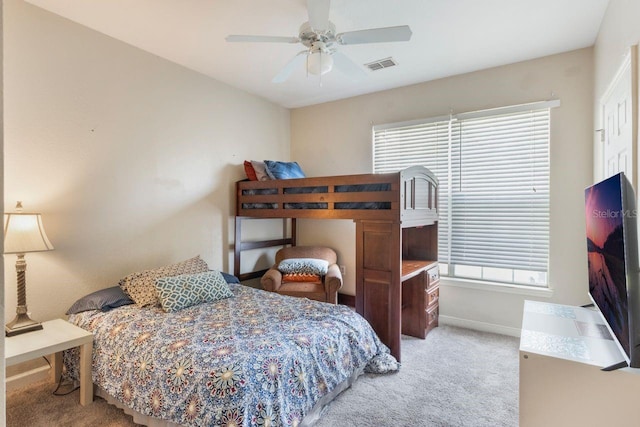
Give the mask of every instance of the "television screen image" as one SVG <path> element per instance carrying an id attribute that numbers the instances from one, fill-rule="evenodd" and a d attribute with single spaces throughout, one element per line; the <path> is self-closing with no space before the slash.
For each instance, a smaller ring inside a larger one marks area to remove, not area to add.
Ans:
<path id="1" fill-rule="evenodd" d="M 638 270 L 638 252 L 635 197 L 633 189 L 622 172 L 585 189 L 585 210 L 588 258 L 589 294 L 593 302 L 597 306 L 625 356 L 626 361 L 633 367 L 640 366 L 640 348 L 636 349 L 638 341 L 634 333 L 639 330 L 637 319 L 640 310 Z"/>

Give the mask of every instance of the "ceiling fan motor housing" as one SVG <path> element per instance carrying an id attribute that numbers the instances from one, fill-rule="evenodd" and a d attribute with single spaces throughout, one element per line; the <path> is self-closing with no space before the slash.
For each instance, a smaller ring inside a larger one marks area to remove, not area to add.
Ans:
<path id="1" fill-rule="evenodd" d="M 335 26 L 332 22 L 328 22 L 327 28 L 323 30 L 317 30 L 313 28 L 309 22 L 305 22 L 300 28 L 299 33 L 300 42 L 305 46 L 311 50 L 320 48 L 324 53 L 332 53 L 335 49 L 334 45 L 336 41 L 335 30 Z"/>

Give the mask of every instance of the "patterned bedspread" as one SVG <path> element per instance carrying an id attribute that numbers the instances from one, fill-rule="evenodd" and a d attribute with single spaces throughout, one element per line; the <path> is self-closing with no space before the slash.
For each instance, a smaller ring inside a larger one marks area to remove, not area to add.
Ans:
<path id="1" fill-rule="evenodd" d="M 318 401 L 354 373 L 389 357 L 387 348 L 379 340 L 365 319 L 348 308 L 261 291 L 240 285 L 230 285 L 234 294 L 233 298 L 191 307 L 175 313 L 165 313 L 159 308 L 120 307 L 109 312 L 91 311 L 69 316 L 70 321 L 94 333 L 93 381 L 130 408 L 147 415 L 190 426 L 236 425 L 241 426 L 296 426 Z M 73 353 L 66 353 L 65 360 L 70 375 L 77 378 L 78 362 Z"/>

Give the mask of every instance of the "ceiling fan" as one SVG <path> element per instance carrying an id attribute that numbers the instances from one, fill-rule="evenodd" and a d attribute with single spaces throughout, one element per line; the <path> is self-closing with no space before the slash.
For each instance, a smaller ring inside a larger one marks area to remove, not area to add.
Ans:
<path id="1" fill-rule="evenodd" d="M 330 0 L 307 0 L 309 21 L 302 24 L 297 37 L 244 35 L 230 35 L 226 37 L 226 42 L 263 42 L 286 43 L 301 43 L 307 48 L 299 53 L 271 80 L 275 83 L 285 82 L 293 72 L 297 68 L 306 60 L 307 73 L 320 75 L 330 72 L 334 64 L 339 69 L 349 76 L 356 78 L 366 75 L 365 70 L 338 50 L 338 45 L 349 45 L 370 43 L 387 42 L 409 41 L 412 34 L 410 27 L 406 25 L 400 26 L 377 28 L 337 33 L 334 25 L 329 19 Z"/>

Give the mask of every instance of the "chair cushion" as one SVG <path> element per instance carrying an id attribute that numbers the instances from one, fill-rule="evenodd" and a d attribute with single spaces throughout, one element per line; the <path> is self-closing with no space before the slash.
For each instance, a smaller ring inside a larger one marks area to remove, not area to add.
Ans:
<path id="1" fill-rule="evenodd" d="M 282 279 L 283 282 L 305 282 L 322 283 L 322 279 L 320 275 L 303 273 L 293 273 L 291 274 L 283 274 Z"/>

